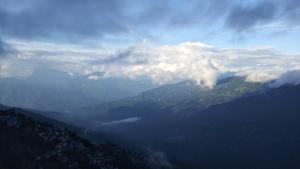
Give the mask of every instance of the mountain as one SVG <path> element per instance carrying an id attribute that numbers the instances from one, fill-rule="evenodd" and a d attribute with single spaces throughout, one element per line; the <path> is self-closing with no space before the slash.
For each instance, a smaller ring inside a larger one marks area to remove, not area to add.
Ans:
<path id="1" fill-rule="evenodd" d="M 300 85 L 288 85 L 276 88 L 270 88 L 268 84 L 251 83 L 240 77 L 221 79 L 214 89 L 201 88 L 194 83 L 189 81 L 164 86 L 148 91 L 136 96 L 102 104 L 94 107 L 85 107 L 86 112 L 81 110 L 75 113 L 81 117 L 71 122 L 77 125 L 84 126 L 90 130 L 76 127 L 52 120 L 34 113 L 43 114 L 42 112 L 20 109 L 13 109 L 0 105 L 0 147 L 0 160 L 0 168 L 18 168 L 20 164 L 33 165 L 40 165 L 44 168 L 55 168 L 59 165 L 64 165 L 58 168 L 73 165 L 73 161 L 79 161 L 79 168 L 93 167 L 87 158 L 94 157 L 94 152 L 98 152 L 106 155 L 101 156 L 102 167 L 128 168 L 179 169 L 192 169 L 196 168 L 215 169 L 221 168 L 236 169 L 245 169 L 262 168 L 267 169 L 300 168 L 299 158 L 300 154 L 300 103 Z M 46 133 L 47 138 L 51 138 L 56 131 L 65 131 L 72 142 L 85 145 L 84 152 L 77 148 L 70 150 L 77 153 L 62 152 L 63 159 L 72 159 L 64 163 L 57 155 L 49 161 L 47 152 L 60 152 L 56 143 L 39 136 L 39 132 Z M 137 149 L 130 150 L 119 146 L 129 143 Z M 39 162 L 35 157 L 40 157 L 39 153 L 43 154 L 44 163 Z M 13 163 L 8 159 L 20 159 L 18 163 Z M 109 142 L 114 142 L 118 138 L 118 146 Z M 19 122 L 24 123 L 23 127 L 19 127 Z M 48 128 L 55 132 L 48 133 Z M 93 144 L 84 139 L 89 139 Z M 40 126 L 45 126 L 40 130 Z"/>
<path id="2" fill-rule="evenodd" d="M 268 90 L 264 92 L 246 96 L 224 103 L 211 106 L 205 109 L 189 109 L 189 113 L 184 111 L 178 113 L 188 113 L 191 115 L 172 121 L 172 120 L 162 123 L 157 115 L 156 120 L 147 118 L 142 119 L 133 123 L 117 123 L 102 126 L 102 130 L 105 130 L 127 139 L 140 145 L 164 152 L 171 158 L 184 164 L 189 164 L 189 168 L 198 168 L 215 169 L 220 168 L 241 169 L 239 168 L 248 169 L 258 168 L 271 169 L 294 168 L 300 168 L 299 158 L 300 154 L 300 106 L 299 102 L 300 98 L 300 85 L 296 86 L 285 86 Z"/>
<path id="3" fill-rule="evenodd" d="M 24 115 L 15 113 L 13 109 L 9 110 L 1 110 L 0 113 L 0 168 L 7 168 L 15 169 L 22 168 L 43 168 L 47 169 L 58 168 L 66 168 L 79 169 L 84 168 L 88 169 L 97 168 L 127 168 L 129 169 L 136 168 L 128 155 L 121 149 L 117 146 L 112 144 L 107 144 L 95 146 L 91 144 L 87 141 L 80 138 L 74 133 L 68 130 L 59 128 L 47 123 L 38 122 Z"/>
<path id="4" fill-rule="evenodd" d="M 231 102 L 214 106 L 203 111 L 199 111 L 192 117 L 185 119 L 178 123 L 179 127 L 171 132 L 165 133 L 165 141 L 168 151 L 173 151 L 176 147 L 181 146 L 181 151 L 176 151 L 177 155 L 187 150 L 192 156 L 185 155 L 185 160 L 190 160 L 196 162 L 196 165 L 203 168 L 221 168 L 225 166 L 228 168 L 262 168 L 266 169 L 295 168 L 300 168 L 300 164 L 298 158 L 300 154 L 300 126 L 299 122 L 300 118 L 300 107 L 299 103 L 300 95 L 300 85 L 296 86 L 286 86 L 272 90 L 263 94 L 250 97 L 241 98 Z"/>
<path id="5" fill-rule="evenodd" d="M 45 111 L 73 112 L 75 110 L 80 107 L 91 105 L 101 102 L 117 100 L 119 99 L 136 95 L 142 91 L 148 90 L 154 87 L 154 85 L 146 80 L 131 80 L 119 78 L 113 78 L 89 80 L 87 76 L 82 76 L 70 75 L 64 72 L 52 70 L 38 70 L 30 76 L 26 77 L 0 78 L 0 102 L 4 104 L 17 107 L 28 108 Z"/>
<path id="6" fill-rule="evenodd" d="M 213 89 L 202 87 L 191 81 L 186 81 L 174 84 L 165 85 L 142 93 L 136 96 L 119 100 L 117 101 L 102 103 L 96 106 L 91 107 L 87 107 L 81 111 L 87 116 L 86 119 L 90 121 L 96 121 L 96 126 L 100 124 L 106 124 L 122 121 L 137 119 L 150 119 L 154 120 L 159 119 L 163 124 L 174 118 L 180 118 L 183 116 L 189 116 L 191 111 L 188 109 L 194 109 L 201 110 L 209 107 L 213 105 L 219 104 L 230 101 L 239 97 L 264 91 L 266 88 L 263 84 L 247 82 L 244 77 L 231 77 L 229 78 L 221 79 Z M 85 117 L 82 114 L 80 118 Z"/>
<path id="7" fill-rule="evenodd" d="M 166 159 L 152 152 L 137 149 L 133 147 L 124 148 L 113 143 L 116 138 L 112 137 L 107 134 L 100 132 L 89 131 L 75 126 L 63 123 L 59 121 L 48 118 L 38 114 L 34 111 L 17 108 L 13 108 L 1 105 L 0 110 L 0 168 L 11 169 L 29 169 L 33 168 L 50 169 L 54 168 L 67 169 L 71 168 L 74 169 L 90 169 L 94 168 L 113 169 L 119 168 L 120 169 L 171 169 L 172 167 Z M 94 140 L 94 144 L 89 142 Z"/>

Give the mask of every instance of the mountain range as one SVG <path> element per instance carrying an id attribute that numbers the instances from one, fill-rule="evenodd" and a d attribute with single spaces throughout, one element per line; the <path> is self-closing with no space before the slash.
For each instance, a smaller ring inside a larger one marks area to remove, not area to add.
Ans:
<path id="1" fill-rule="evenodd" d="M 98 107 L 99 113 L 94 114 L 91 119 L 98 120 L 92 127 L 96 128 L 100 131 L 111 133 L 130 142 L 142 147 L 150 147 L 155 150 L 159 150 L 167 154 L 171 161 L 179 166 L 185 163 L 184 168 L 194 168 L 192 167 L 213 169 L 220 168 L 243 169 L 262 168 L 266 169 L 285 168 L 296 168 L 300 167 L 298 160 L 300 149 L 300 127 L 299 123 L 300 117 L 300 108 L 298 102 L 300 98 L 300 86 L 287 85 L 272 89 L 269 84 L 259 84 L 246 82 L 243 78 L 230 78 L 222 81 L 212 90 L 200 88 L 189 82 L 180 83 L 175 85 L 166 86 L 143 93 L 138 96 L 111 103 L 102 104 Z"/>
<path id="2" fill-rule="evenodd" d="M 205 109 L 213 105 L 220 104 L 233 100 L 237 98 L 255 94 L 263 92 L 269 89 L 267 85 L 262 83 L 257 83 L 247 82 L 244 77 L 232 77 L 219 80 L 216 86 L 212 90 L 206 87 L 202 87 L 192 81 L 186 81 L 178 83 L 166 85 L 150 90 L 143 92 L 136 96 L 118 100 L 116 101 L 102 103 L 96 106 L 86 107 L 80 110 L 84 115 L 80 114 L 80 118 L 86 117 L 89 121 L 93 120 L 96 122 L 96 126 L 100 124 L 108 124 L 111 122 L 123 121 L 127 119 L 144 119 L 155 118 L 160 119 L 164 123 L 170 120 L 170 118 L 180 118 L 191 115 L 193 109 L 201 110 Z"/>
<path id="3" fill-rule="evenodd" d="M 203 168 L 210 169 L 226 168 L 231 169 L 245 169 L 262 168 L 267 169 L 300 168 L 300 164 L 298 159 L 300 150 L 300 127 L 299 123 L 300 117 L 300 107 L 298 103 L 300 98 L 300 85 L 285 85 L 278 87 L 274 87 L 273 82 L 265 83 L 255 83 L 249 82 L 243 77 L 232 77 L 219 80 L 213 89 L 202 87 L 191 81 L 187 81 L 163 86 L 143 92 L 135 96 L 79 108 L 69 114 L 10 108 L 0 104 L 1 116 L 1 144 L 5 153 L 0 156 L 8 155 L 9 159 L 19 158 L 29 165 L 39 165 L 44 168 L 62 165 L 61 168 L 66 168 L 73 165 L 72 159 L 81 159 L 77 167 L 82 168 L 92 167 L 87 158 L 94 157 L 94 152 L 103 153 L 107 156 L 101 156 L 102 168 L 116 167 L 122 168 L 185 169 Z M 31 161 L 35 157 L 39 157 L 38 152 L 45 156 L 40 159 L 49 161 L 47 152 L 59 152 L 51 140 L 45 140 L 38 134 L 42 132 L 47 134 L 47 139 L 52 137 L 47 128 L 60 133 L 67 127 L 68 140 L 74 142 L 78 145 L 85 144 L 84 152 L 75 148 L 70 151 L 79 151 L 80 156 L 75 154 L 69 155 L 67 151 L 63 151 L 62 157 L 68 159 L 66 163 L 57 159 L 58 155 L 54 156 L 54 160 L 44 165 L 38 161 Z M 18 168 L 19 163 L 15 163 L 3 160 L 0 167 L 13 168 Z M 15 152 L 10 148 L 17 144 L 20 148 Z M 23 154 L 29 152 L 34 155 L 28 157 Z M 130 150 L 122 147 L 135 147 Z M 46 132 L 38 126 L 47 129 Z M 38 142 L 38 146 L 31 144 Z M 15 127 L 23 124 L 21 128 Z M 7 141 L 6 137 L 12 140 Z M 55 118 L 55 120 L 46 117 Z"/>

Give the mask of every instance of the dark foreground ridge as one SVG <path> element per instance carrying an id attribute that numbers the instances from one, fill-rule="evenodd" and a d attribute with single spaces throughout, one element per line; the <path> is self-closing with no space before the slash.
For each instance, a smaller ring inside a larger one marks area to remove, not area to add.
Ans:
<path id="1" fill-rule="evenodd" d="M 73 132 L 67 129 L 60 128 L 44 122 L 37 121 L 25 115 L 21 114 L 15 112 L 14 108 L 0 110 L 0 168 L 7 169 L 56 169 L 100 169 L 133 169 L 138 168 L 134 163 L 132 158 L 124 150 L 113 144 L 101 144 L 96 146 L 79 137 Z"/>

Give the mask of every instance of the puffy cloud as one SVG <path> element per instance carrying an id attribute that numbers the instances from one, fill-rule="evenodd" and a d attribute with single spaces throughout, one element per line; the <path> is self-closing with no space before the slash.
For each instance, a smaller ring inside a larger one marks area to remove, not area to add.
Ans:
<path id="1" fill-rule="evenodd" d="M 277 87 L 287 84 L 296 85 L 300 84 L 300 69 L 296 70 L 290 71 L 288 71 L 280 76 L 272 85 L 273 87 Z"/>
<path id="2" fill-rule="evenodd" d="M 300 69 L 300 56 L 283 53 L 268 47 L 252 49 L 221 49 L 199 42 L 187 42 L 178 44 L 157 46 L 149 44 L 141 44 L 126 48 L 121 49 L 110 46 L 95 48 L 86 48 L 78 46 L 46 43 L 34 43 L 19 41 L 10 41 L 9 44 L 15 47 L 16 55 L 5 59 L 5 62 L 1 62 L 1 71 L 3 76 L 28 75 L 36 69 L 50 68 L 68 72 L 69 74 L 86 76 L 91 80 L 96 80 L 101 78 L 116 77 L 123 77 L 132 79 L 146 77 L 151 79 L 158 84 L 165 84 L 189 79 L 195 81 L 200 85 L 212 88 L 219 77 L 225 74 L 230 73 L 238 75 L 247 76 L 247 80 L 258 82 L 271 80 L 277 78 L 286 71 Z"/>

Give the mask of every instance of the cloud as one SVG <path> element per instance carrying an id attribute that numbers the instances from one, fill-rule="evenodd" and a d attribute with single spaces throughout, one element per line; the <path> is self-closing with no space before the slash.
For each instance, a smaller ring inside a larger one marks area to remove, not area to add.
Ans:
<path id="1" fill-rule="evenodd" d="M 147 77 L 159 84 L 170 83 L 188 79 L 196 81 L 200 85 L 212 88 L 220 76 L 229 72 L 239 75 L 247 76 L 248 81 L 265 81 L 278 78 L 283 72 L 299 69 L 299 55 L 293 55 L 277 51 L 271 48 L 241 49 L 221 49 L 198 42 L 175 43 L 175 41 L 183 41 L 176 35 L 189 39 L 199 36 L 198 32 L 207 32 L 225 24 L 226 29 L 218 32 L 225 32 L 225 36 L 218 38 L 221 42 L 228 38 L 226 31 L 232 30 L 236 33 L 252 35 L 250 30 L 262 30 L 267 29 L 288 31 L 292 29 L 299 31 L 300 4 L 298 0 L 289 0 L 283 1 L 279 0 L 269 1 L 265 0 L 259 1 L 217 0 L 203 1 L 193 0 L 186 2 L 174 0 L 161 1 L 157 0 L 149 1 L 127 0 L 122 1 L 114 0 L 91 0 L 87 1 L 75 0 L 0 0 L 0 33 L 5 41 L 0 40 L 0 77 L 25 76 L 39 69 L 48 68 L 64 71 L 74 75 L 81 75 L 95 80 L 110 77 L 119 77 L 132 78 Z M 173 41 L 170 45 L 154 45 L 150 43 L 135 44 L 127 43 L 123 36 L 135 40 L 153 35 L 163 42 L 165 37 L 170 36 Z M 103 41 L 103 46 L 97 45 L 99 39 L 109 39 L 113 39 L 113 43 Z M 83 43 L 90 40 L 96 40 L 96 43 Z M 114 42 L 121 43 L 123 47 L 117 46 Z"/>
<path id="2" fill-rule="evenodd" d="M 23 63 L 19 60 L 15 58 L 4 58 L 0 59 L 0 80 L 1 78 L 12 77 L 24 77 L 28 76 L 32 74 L 34 70 L 31 65 L 27 63 Z"/>
<path id="3" fill-rule="evenodd" d="M 227 26 L 232 29 L 238 31 L 238 32 L 247 30 L 259 24 L 266 24 L 270 22 L 275 16 L 277 11 L 277 6 L 275 2 L 276 1 L 260 1 L 260 3 L 254 5 L 244 4 L 240 4 L 233 7 L 226 21 Z"/>
<path id="4" fill-rule="evenodd" d="M 145 157 L 148 163 L 151 164 L 151 167 L 156 168 L 160 168 L 173 169 L 174 167 L 170 162 L 168 158 L 164 152 L 150 149 L 147 149 L 147 153 Z"/>
<path id="5" fill-rule="evenodd" d="M 87 1 L 75 0 L 66 0 L 62 1 L 58 0 L 30 0 L 25 2 L 21 0 L 2 0 L 0 4 L 0 28 L 2 34 L 9 35 L 15 37 L 28 39 L 45 38 L 54 38 L 57 40 L 66 38 L 70 40 L 78 38 L 84 38 L 101 37 L 107 34 L 116 34 L 129 31 L 127 25 L 123 9 L 123 5 L 122 1 L 112 0 L 91 0 Z"/>
<path id="6" fill-rule="evenodd" d="M 275 87 L 279 87 L 286 84 L 296 85 L 300 84 L 300 69 L 296 70 L 290 71 L 288 71 L 280 76 L 271 86 Z"/>
<path id="7" fill-rule="evenodd" d="M 91 80 L 95 80 L 103 78 L 119 77 L 132 79 L 147 78 L 158 84 L 174 83 L 183 80 L 192 80 L 196 82 L 200 85 L 212 88 L 215 84 L 218 78 L 229 73 L 237 75 L 246 76 L 248 81 L 261 82 L 272 80 L 278 78 L 282 74 L 288 71 L 300 69 L 300 56 L 279 52 L 270 47 L 266 47 L 251 49 L 221 49 L 199 42 L 186 42 L 177 44 L 169 45 L 138 44 L 127 48 L 120 48 L 109 46 L 94 48 L 87 48 L 80 46 L 58 44 L 17 41 L 10 41 L 9 45 L 14 47 L 18 52 L 16 56 L 7 58 L 5 63 L 6 67 L 6 77 L 11 76 L 20 75 L 20 72 L 28 72 L 25 75 L 36 70 L 47 69 L 54 69 L 66 72 L 73 75 L 84 76 Z"/>
<path id="8" fill-rule="evenodd" d="M 6 50 L 8 50 L 8 46 L 1 38 L 0 36 L 0 59 L 1 57 L 5 57 L 5 55 L 6 55 L 8 51 Z"/>
<path id="9" fill-rule="evenodd" d="M 26 57 L 25 52 L 24 54 L 22 50 L 19 54 L 19 51 L 18 51 L 8 43 L 3 41 L 0 36 L 0 78 L 10 77 L 17 76 L 27 76 L 33 73 L 33 69 L 31 64 L 27 62 L 22 62 L 22 60 Z"/>
<path id="10" fill-rule="evenodd" d="M 187 2 L 179 2 L 175 0 L 168 0 L 166 1 L 150 1 L 150 3 L 144 3 L 140 13 L 138 13 L 136 20 L 138 24 L 145 24 L 150 26 L 153 25 L 161 25 L 165 26 L 169 29 L 185 27 L 196 25 L 200 25 L 205 26 L 208 22 L 212 24 L 215 22 L 225 14 L 230 6 L 234 3 L 234 1 L 226 0 L 207 0 L 201 1 L 195 0 L 191 0 Z"/>
<path id="11" fill-rule="evenodd" d="M 182 32 L 184 33 L 186 29 L 195 31 L 200 34 L 210 32 L 216 30 L 224 23 L 229 30 L 234 30 L 240 32 L 251 29 L 256 26 L 263 26 L 277 22 L 282 22 L 283 25 L 288 23 L 292 25 L 299 25 L 299 1 L 297 0 L 252 1 L 247 0 L 243 1 L 233 0 L 192 0 L 187 2 L 183 2 L 175 0 L 167 0 L 163 1 L 155 0 L 150 1 L 128 0 L 119 1 L 117 0 L 90 0 L 86 1 L 76 0 L 29 0 L 25 1 L 21 0 L 1 0 L 0 5 L 0 33 L 10 38 L 14 38 L 28 40 L 60 41 L 82 43 L 90 40 L 95 41 L 104 40 L 117 41 L 132 39 L 134 40 L 146 37 L 156 37 L 161 38 L 161 32 L 168 33 L 169 31 Z"/>
<path id="12" fill-rule="evenodd" d="M 270 31 L 275 31 L 280 28 L 285 27 L 287 31 L 295 27 L 299 26 L 300 22 L 299 23 L 300 17 L 300 4 L 298 0 L 288 0 L 284 1 L 278 0 L 264 0 L 262 1 L 258 1 L 254 3 L 247 3 L 232 4 L 228 15 L 225 20 L 225 25 L 232 30 L 237 32 L 241 32 L 248 31 L 254 29 L 260 30 L 260 28 L 274 28 Z"/>
<path id="13" fill-rule="evenodd" d="M 175 0 L 160 1 L 158 0 L 149 1 L 129 0 L 120 1 L 116 0 L 90 0 L 86 1 L 76 0 L 27 0 L 26 2 L 21 0 L 2 0 L 0 3 L 0 32 L 5 35 L 15 38 L 27 39 L 40 39 L 45 40 L 53 39 L 56 41 L 62 40 L 71 41 L 77 41 L 89 39 L 100 39 L 112 37 L 116 37 L 120 38 L 120 35 L 128 35 L 133 36 L 132 34 L 142 30 L 142 35 L 135 36 L 144 36 L 147 32 L 151 32 L 153 25 L 158 29 L 180 27 L 185 27 L 188 25 L 197 25 L 205 21 L 212 21 L 208 17 L 216 19 L 219 15 L 219 12 L 226 8 L 228 0 L 200 1 L 191 1 L 188 3 L 179 3 Z"/>
<path id="14" fill-rule="evenodd" d="M 103 126 L 114 125 L 116 125 L 126 123 L 133 123 L 141 120 L 143 118 L 139 117 L 132 117 L 124 119 L 108 122 L 102 123 Z"/>
<path id="15" fill-rule="evenodd" d="M 295 25 L 299 25 L 300 23 L 300 1 L 298 0 L 285 0 L 287 1 L 282 1 L 285 3 L 281 6 L 283 6 L 282 15 L 282 16 L 287 18 L 290 24 Z"/>

